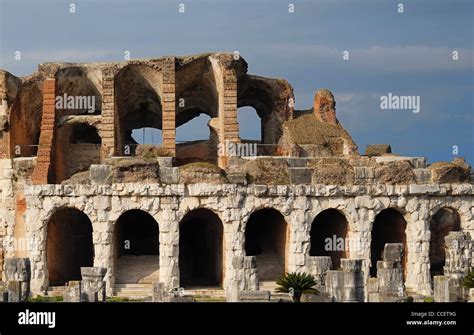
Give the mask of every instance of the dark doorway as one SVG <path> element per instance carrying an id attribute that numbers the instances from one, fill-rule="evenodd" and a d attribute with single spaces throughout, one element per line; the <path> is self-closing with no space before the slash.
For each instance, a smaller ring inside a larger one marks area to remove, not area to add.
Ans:
<path id="1" fill-rule="evenodd" d="M 86 214 L 74 208 L 63 208 L 54 214 L 48 223 L 47 242 L 47 260 L 50 286 L 64 286 L 68 281 L 81 280 L 81 276 L 80 267 L 93 267 L 94 251 L 92 239 L 92 224 Z"/>
<path id="2" fill-rule="evenodd" d="M 151 283 L 159 280 L 159 226 L 155 219 L 149 214 L 140 210 L 129 210 L 121 215 L 117 221 L 115 232 L 115 243 L 116 277 L 116 283 Z"/>
<path id="3" fill-rule="evenodd" d="M 223 277 L 223 227 L 221 222 L 217 215 L 211 211 L 206 209 L 197 209 L 187 214 L 183 219 L 180 224 L 179 255 L 180 281 L 181 286 L 221 286 Z"/>
<path id="4" fill-rule="evenodd" d="M 430 245 L 430 273 L 432 277 L 436 275 L 444 275 L 445 257 L 445 238 L 449 233 L 451 231 L 460 231 L 460 219 L 458 213 L 454 210 L 450 208 L 441 208 L 433 217 L 430 223 L 430 230 L 431 234 Z"/>
<path id="5" fill-rule="evenodd" d="M 336 209 L 327 209 L 318 214 L 312 223 L 310 235 L 311 239 L 310 256 L 330 256 L 332 261 L 332 265 L 334 269 L 338 269 L 340 266 L 340 259 L 346 257 L 348 253 L 347 249 L 349 245 L 347 242 L 348 227 L 348 223 L 344 215 Z"/>
<path id="6" fill-rule="evenodd" d="M 376 267 L 377 261 L 381 260 L 385 244 L 388 243 L 404 243 L 404 250 L 402 264 L 406 272 L 407 247 L 406 246 L 406 236 L 405 232 L 407 224 L 402 214 L 400 214 L 397 210 L 390 208 L 381 211 L 375 218 L 372 230 L 371 243 L 371 264 L 370 275 L 375 278 L 377 270 Z"/>
<path id="7" fill-rule="evenodd" d="M 256 256 L 260 281 L 274 281 L 286 271 L 287 245 L 287 234 L 288 226 L 282 214 L 274 209 L 262 209 L 253 213 L 250 217 L 245 230 L 245 251 L 247 256 Z"/>

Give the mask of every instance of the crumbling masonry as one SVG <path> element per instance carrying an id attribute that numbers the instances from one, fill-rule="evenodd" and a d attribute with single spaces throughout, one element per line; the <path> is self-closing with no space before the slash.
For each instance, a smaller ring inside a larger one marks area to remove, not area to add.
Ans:
<path id="1" fill-rule="evenodd" d="M 470 177 L 470 167 L 461 159 L 428 165 L 423 157 L 405 157 L 392 154 L 389 145 L 370 146 L 363 156 L 336 117 L 336 103 L 332 93 L 325 89 L 316 92 L 312 109 L 294 110 L 293 90 L 288 81 L 249 75 L 245 60 L 224 52 L 189 56 L 90 64 L 54 63 L 41 64 L 31 76 L 18 78 L 6 71 L 0 70 L 0 262 L 3 282 L 9 281 L 5 259 L 28 258 L 31 278 L 29 288 L 34 296 L 71 283 L 70 300 L 80 292 L 81 268 L 104 268 L 106 295 L 115 295 L 128 284 L 145 285 L 166 288 L 221 287 L 229 300 L 237 300 L 239 292 L 262 290 L 285 271 L 305 271 L 314 275 L 332 301 L 380 301 L 382 296 L 432 295 L 434 277 L 444 275 L 459 281 L 472 266 L 474 224 L 473 187 Z M 201 114 L 209 115 L 209 139 L 176 143 L 176 129 Z M 261 140 L 241 139 L 237 116 L 238 108 L 252 106 L 261 120 Z M 131 131 L 147 127 L 161 130 L 161 145 L 142 145 L 133 138 Z M 92 109 L 74 105 L 58 109 L 57 97 L 94 97 Z M 463 248 L 448 248 L 445 238 L 455 231 Z M 252 158 L 234 149 L 245 144 L 257 146 Z M 82 274 L 103 272 L 83 269 Z"/>

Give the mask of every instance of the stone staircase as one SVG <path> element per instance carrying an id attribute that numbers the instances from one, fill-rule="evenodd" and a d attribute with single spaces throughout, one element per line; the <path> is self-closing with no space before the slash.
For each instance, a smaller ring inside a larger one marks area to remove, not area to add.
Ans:
<path id="1" fill-rule="evenodd" d="M 284 272 L 283 267 L 276 252 L 270 249 L 261 254 L 256 256 L 256 260 L 258 268 L 260 281 L 276 281 Z"/>
<path id="2" fill-rule="evenodd" d="M 262 291 L 270 291 L 271 293 L 271 297 L 270 301 L 288 300 L 292 300 L 291 299 L 287 293 L 280 293 L 275 291 L 275 290 L 278 286 L 275 281 L 260 281 L 259 284 L 259 289 Z"/>
<path id="3" fill-rule="evenodd" d="M 159 256 L 155 255 L 144 255 L 140 256 L 126 255 L 128 256 L 123 256 L 118 259 L 117 264 L 116 283 L 119 284 L 131 283 L 144 284 L 149 284 L 159 281 Z"/>
<path id="4" fill-rule="evenodd" d="M 136 299 L 142 299 L 146 300 L 151 298 L 153 288 L 151 283 L 130 283 L 128 284 L 116 284 L 114 287 L 114 296 L 118 297 Z"/>

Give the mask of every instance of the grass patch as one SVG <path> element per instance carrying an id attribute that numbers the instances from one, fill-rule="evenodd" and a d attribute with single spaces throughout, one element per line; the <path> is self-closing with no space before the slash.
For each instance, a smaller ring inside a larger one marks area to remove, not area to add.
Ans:
<path id="1" fill-rule="evenodd" d="M 29 302 L 61 302 L 63 301 L 63 297 L 61 296 L 45 296 L 37 295 L 36 297 L 32 298 L 29 299 Z"/>
<path id="2" fill-rule="evenodd" d="M 117 297 L 113 296 L 115 297 L 107 297 L 106 300 L 107 303 L 118 303 L 135 302 L 144 302 L 144 299 L 132 299 L 125 297 Z"/>

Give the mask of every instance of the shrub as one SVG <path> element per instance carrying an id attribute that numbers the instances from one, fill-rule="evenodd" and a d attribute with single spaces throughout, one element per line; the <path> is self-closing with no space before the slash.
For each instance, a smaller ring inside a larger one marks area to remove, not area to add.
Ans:
<path id="1" fill-rule="evenodd" d="M 316 283 L 315 277 L 307 273 L 301 272 L 303 273 L 292 272 L 294 273 L 286 273 L 281 276 L 276 282 L 279 287 L 277 287 L 276 292 L 285 293 L 292 293 L 292 297 L 294 302 L 300 302 L 301 297 L 303 293 L 315 294 L 319 294 L 318 290 L 313 287 L 317 284 Z"/>

